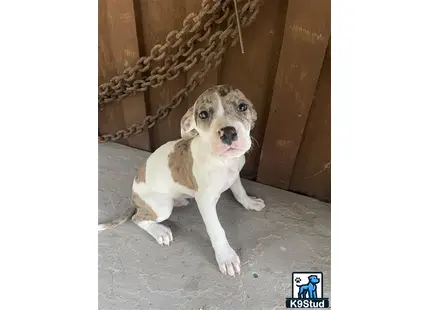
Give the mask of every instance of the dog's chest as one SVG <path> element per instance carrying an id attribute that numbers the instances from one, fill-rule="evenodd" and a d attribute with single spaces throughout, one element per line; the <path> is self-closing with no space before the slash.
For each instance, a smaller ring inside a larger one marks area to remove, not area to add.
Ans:
<path id="1" fill-rule="evenodd" d="M 238 178 L 240 170 L 240 166 L 235 164 L 236 165 L 233 165 L 218 169 L 213 169 L 215 170 L 211 171 L 209 181 L 216 191 L 223 192 L 230 188 L 234 181 Z"/>

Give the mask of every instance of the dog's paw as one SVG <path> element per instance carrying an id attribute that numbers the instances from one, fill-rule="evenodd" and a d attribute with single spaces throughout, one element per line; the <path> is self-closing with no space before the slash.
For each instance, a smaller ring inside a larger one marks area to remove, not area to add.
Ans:
<path id="1" fill-rule="evenodd" d="M 249 210 L 260 211 L 265 207 L 265 203 L 262 199 L 254 197 L 249 196 L 249 198 L 245 204 L 244 205 L 245 209 Z"/>
<path id="2" fill-rule="evenodd" d="M 163 245 L 169 245 L 173 240 L 173 238 L 172 233 L 170 228 L 164 225 L 156 223 L 153 223 L 145 229 L 147 232 L 154 237 L 158 244 Z"/>
<path id="3" fill-rule="evenodd" d="M 238 256 L 233 249 L 229 246 L 224 249 L 216 253 L 216 258 L 219 268 L 219 269 L 224 275 L 227 274 L 234 277 L 236 273 L 240 275 L 240 260 Z"/>

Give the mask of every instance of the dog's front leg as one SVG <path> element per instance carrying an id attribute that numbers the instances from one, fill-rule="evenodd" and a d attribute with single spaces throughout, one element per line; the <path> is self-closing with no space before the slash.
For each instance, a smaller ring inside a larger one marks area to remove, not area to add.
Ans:
<path id="1" fill-rule="evenodd" d="M 233 194 L 237 201 L 243 205 L 245 209 L 250 210 L 260 211 L 261 210 L 265 207 L 265 204 L 263 200 L 259 198 L 248 196 L 241 182 L 241 180 L 239 176 L 235 181 L 230 188 Z"/>
<path id="2" fill-rule="evenodd" d="M 236 271 L 239 275 L 240 271 L 240 260 L 238 256 L 228 243 L 225 232 L 220 223 L 216 211 L 216 207 L 219 197 L 212 194 L 207 193 L 201 193 L 196 196 L 196 201 L 206 227 L 206 229 L 211 241 L 219 268 L 222 273 L 234 276 Z"/>

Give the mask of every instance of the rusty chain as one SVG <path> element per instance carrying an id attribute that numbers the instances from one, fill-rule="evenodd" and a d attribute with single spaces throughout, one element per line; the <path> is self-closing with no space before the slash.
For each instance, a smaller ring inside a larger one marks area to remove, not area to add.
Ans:
<path id="1" fill-rule="evenodd" d="M 190 67 L 185 63 L 178 64 L 178 59 L 182 56 L 188 56 L 193 51 L 196 41 L 202 42 L 207 38 L 211 31 L 214 23 L 222 23 L 227 15 L 223 14 L 218 20 L 219 9 L 223 9 L 227 14 L 229 11 L 229 7 L 225 5 L 232 0 L 225 1 L 223 6 L 221 0 L 204 0 L 200 11 L 197 15 L 194 13 L 189 14 L 183 21 L 183 28 L 179 31 L 175 30 L 170 32 L 166 37 L 165 43 L 155 45 L 150 51 L 149 56 L 140 58 L 134 67 L 130 67 L 125 69 L 122 75 L 114 77 L 110 81 L 99 86 L 99 107 L 113 100 L 120 100 L 138 91 L 145 91 L 149 86 L 154 87 L 158 87 L 163 83 L 166 78 L 173 79 L 179 75 L 181 67 Z M 158 62 L 164 59 L 164 66 L 159 66 L 151 70 L 151 74 L 147 77 L 142 76 L 149 71 L 152 62 Z M 178 49 L 177 53 L 167 56 L 167 50 L 171 50 L 175 48 Z M 196 32 L 188 41 L 184 40 L 185 36 Z M 203 20 L 206 15 L 210 16 L 209 20 L 202 26 Z M 212 8 L 208 3 L 214 2 Z M 141 79 L 136 79 L 140 75 Z"/>
<path id="2" fill-rule="evenodd" d="M 238 30 L 235 13 L 231 6 L 233 0 L 203 0 L 201 10 L 198 14 L 192 13 L 186 17 L 183 23 L 183 28 L 179 31 L 173 31 L 168 34 L 164 45 L 156 45 L 151 51 L 149 56 L 140 58 L 134 67 L 130 67 L 124 70 L 123 74 L 112 78 L 109 82 L 99 86 L 99 109 L 103 109 L 103 105 L 115 100 L 121 100 L 138 92 L 144 91 L 151 87 L 159 87 L 167 80 L 175 79 L 182 72 L 187 72 L 199 62 L 204 62 L 204 67 L 191 76 L 186 86 L 177 92 L 169 104 L 159 107 L 156 114 L 145 117 L 142 124 L 134 124 L 124 130 L 120 130 L 113 134 L 99 134 L 99 144 L 126 138 L 132 135 L 141 133 L 144 129 L 153 127 L 157 121 L 162 120 L 188 96 L 197 86 L 201 84 L 209 71 L 219 66 L 222 61 L 222 57 L 228 48 L 235 45 L 238 39 Z M 240 9 L 239 16 L 241 27 L 247 27 L 254 21 L 262 4 L 262 0 L 248 0 Z M 210 37 L 205 47 L 194 49 L 196 43 L 206 40 L 216 24 L 220 24 L 227 19 L 227 29 L 217 31 Z M 163 67 L 158 66 L 152 69 L 149 76 L 142 77 L 142 74 L 149 71 L 151 62 L 164 60 Z M 166 49 L 178 47 L 178 52 L 167 55 Z M 185 34 L 195 33 L 187 42 L 183 38 Z M 212 14 L 202 27 L 204 16 Z M 179 64 L 179 59 L 184 56 L 188 57 Z M 190 20 L 195 20 L 194 24 L 190 24 Z M 208 2 L 214 2 L 211 7 Z"/>

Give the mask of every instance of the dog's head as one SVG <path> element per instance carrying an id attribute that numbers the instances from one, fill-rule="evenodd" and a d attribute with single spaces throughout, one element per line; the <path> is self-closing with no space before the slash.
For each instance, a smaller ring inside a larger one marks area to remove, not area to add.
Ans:
<path id="1" fill-rule="evenodd" d="M 235 157 L 241 156 L 249 150 L 251 146 L 251 139 L 250 132 L 254 125 L 257 118 L 257 114 L 252 104 L 241 91 L 230 86 L 226 85 L 218 85 L 207 90 L 199 96 L 194 105 L 187 112 L 183 117 L 181 121 L 181 134 L 182 138 L 189 138 L 198 135 L 207 142 L 213 154 L 218 156 Z"/>
<path id="2" fill-rule="evenodd" d="M 310 283 L 315 284 L 319 283 L 320 282 L 319 278 L 315 275 L 312 275 L 308 277 Z"/>

